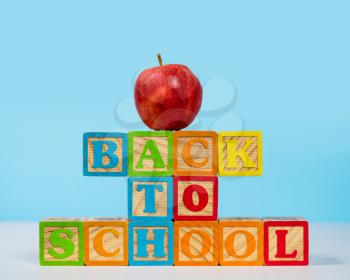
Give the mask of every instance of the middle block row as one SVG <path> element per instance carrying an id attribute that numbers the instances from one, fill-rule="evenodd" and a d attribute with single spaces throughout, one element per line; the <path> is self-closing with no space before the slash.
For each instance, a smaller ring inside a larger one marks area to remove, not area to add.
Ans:
<path id="1" fill-rule="evenodd" d="M 128 216 L 130 220 L 156 220 L 169 221 L 173 219 L 181 221 L 189 220 L 208 221 L 215 221 L 218 217 L 218 178 L 215 176 L 183 176 L 181 177 L 153 177 L 147 178 L 141 177 L 137 178 L 133 177 L 128 177 Z"/>

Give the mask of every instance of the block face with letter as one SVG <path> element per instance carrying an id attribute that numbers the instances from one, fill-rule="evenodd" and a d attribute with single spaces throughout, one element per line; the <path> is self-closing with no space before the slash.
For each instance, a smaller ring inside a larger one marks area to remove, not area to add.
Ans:
<path id="1" fill-rule="evenodd" d="M 291 266 L 304 265 L 308 265 L 309 259 L 309 246 L 308 223 L 306 220 L 299 218 L 264 218 L 264 264 L 271 266 L 279 266 L 286 265 Z"/>
<path id="2" fill-rule="evenodd" d="M 219 176 L 255 176 L 262 175 L 262 133 L 259 131 L 239 131 L 235 132 L 219 132 L 218 137 L 218 158 Z"/>
<path id="3" fill-rule="evenodd" d="M 39 224 L 40 260 L 40 264 L 43 266 L 80 266 L 84 265 L 83 228 L 83 222 L 77 219 L 52 218 L 45 221 L 41 221 Z"/>
<path id="4" fill-rule="evenodd" d="M 217 220 L 218 212 L 218 178 L 215 176 L 182 176 L 180 177 L 174 177 L 174 220 L 183 221 L 195 220 L 200 221 L 213 221 Z"/>
<path id="5" fill-rule="evenodd" d="M 134 131 L 128 133 L 128 172 L 129 176 L 146 176 L 150 177 L 155 176 L 171 176 L 173 168 L 172 152 L 173 142 L 173 134 L 169 131 Z"/>
<path id="6" fill-rule="evenodd" d="M 181 176 L 217 176 L 217 133 L 214 131 L 176 131 L 173 136 L 174 138 L 173 157 L 174 161 L 173 171 L 174 175 Z"/>
<path id="7" fill-rule="evenodd" d="M 263 258 L 263 245 L 264 241 L 263 236 L 263 223 L 261 219 L 255 218 L 224 218 L 219 220 L 219 263 L 223 266 L 262 266 L 264 261 Z"/>
<path id="8" fill-rule="evenodd" d="M 101 265 L 105 266 L 110 265 L 116 266 L 121 265 L 128 265 L 128 220 L 123 219 L 91 218 L 84 221 L 84 239 L 85 265 L 93 266 L 97 266 Z"/>
<path id="9" fill-rule="evenodd" d="M 150 178 L 142 177 L 128 177 L 128 216 L 130 220 L 152 220 L 154 221 L 159 220 L 170 221 L 173 217 L 173 181 L 172 177 L 148 177 Z"/>
<path id="10" fill-rule="evenodd" d="M 133 266 L 144 265 L 156 266 L 173 265 L 173 251 L 174 247 L 173 232 L 173 223 L 169 221 L 131 221 L 129 224 L 129 265 Z"/>
<path id="11" fill-rule="evenodd" d="M 83 134 L 83 172 L 84 176 L 127 176 L 127 134 L 123 133 L 105 132 L 88 132 Z"/>
<path id="12" fill-rule="evenodd" d="M 174 221 L 174 264 L 178 266 L 213 266 L 218 265 L 218 244 L 219 240 L 218 235 L 218 222 L 214 221 Z"/>

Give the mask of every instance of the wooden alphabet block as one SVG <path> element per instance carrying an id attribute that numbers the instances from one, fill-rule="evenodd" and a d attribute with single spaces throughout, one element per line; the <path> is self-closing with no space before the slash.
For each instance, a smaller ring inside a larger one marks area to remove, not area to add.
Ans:
<path id="1" fill-rule="evenodd" d="M 127 136 L 125 133 L 89 132 L 84 134 L 83 139 L 83 172 L 84 176 L 127 176 Z"/>
<path id="2" fill-rule="evenodd" d="M 83 226 L 83 222 L 77 219 L 52 218 L 45 221 L 40 222 L 39 227 L 40 253 L 40 264 L 43 266 L 80 266 L 84 265 Z"/>
<path id="3" fill-rule="evenodd" d="M 178 266 L 213 266 L 218 265 L 218 245 L 219 241 L 218 236 L 218 222 L 214 221 L 174 221 L 174 241 L 175 245 L 174 250 L 174 264 Z"/>
<path id="4" fill-rule="evenodd" d="M 217 220 L 218 211 L 218 178 L 213 176 L 199 177 L 201 176 L 183 176 L 181 177 L 174 177 L 174 220 L 190 220 L 205 221 L 203 220 L 212 221 Z"/>
<path id="5" fill-rule="evenodd" d="M 155 221 L 159 220 L 170 221 L 173 217 L 173 181 L 172 177 L 152 177 L 148 178 L 142 177 L 137 178 L 133 177 L 128 177 L 128 216 L 130 220 L 151 220 Z"/>
<path id="6" fill-rule="evenodd" d="M 265 265 L 274 266 L 279 266 L 286 265 L 290 266 L 303 265 L 308 265 L 309 257 L 308 230 L 308 223 L 306 220 L 298 218 L 266 218 L 264 221 L 264 261 Z"/>
<path id="7" fill-rule="evenodd" d="M 219 176 L 253 176 L 262 175 L 262 133 L 259 131 L 239 131 L 235 132 L 219 132 L 218 137 L 218 158 Z"/>
<path id="8" fill-rule="evenodd" d="M 145 266 L 156 266 L 173 265 L 173 250 L 174 246 L 173 233 L 173 223 L 166 221 L 131 221 L 129 224 L 129 265 L 134 266 L 144 265 Z"/>
<path id="9" fill-rule="evenodd" d="M 261 219 L 255 218 L 227 218 L 225 219 L 220 219 L 219 224 L 219 263 L 223 266 L 262 266 L 264 262 L 263 257 L 263 223 Z"/>
<path id="10" fill-rule="evenodd" d="M 174 141 L 173 155 L 174 163 L 173 170 L 174 175 L 181 176 L 193 176 L 197 175 L 204 176 L 217 176 L 217 134 L 213 131 L 177 131 L 173 133 Z"/>
<path id="11" fill-rule="evenodd" d="M 150 177 L 155 176 L 171 176 L 173 168 L 172 152 L 173 142 L 173 136 L 171 131 L 134 131 L 128 133 L 128 139 L 129 143 L 128 152 L 129 157 L 128 160 L 129 164 L 128 171 L 129 176 L 146 176 Z"/>
<path id="12" fill-rule="evenodd" d="M 122 265 L 128 265 L 128 224 L 127 220 L 120 219 L 95 218 L 91 219 L 87 219 L 84 223 L 84 237 L 85 265 L 92 266 L 106 266 L 111 265 L 115 266 Z"/>

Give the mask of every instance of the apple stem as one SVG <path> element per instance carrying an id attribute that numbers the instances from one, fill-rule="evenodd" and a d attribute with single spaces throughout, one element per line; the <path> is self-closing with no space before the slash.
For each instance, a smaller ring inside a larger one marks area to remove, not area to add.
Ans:
<path id="1" fill-rule="evenodd" d="M 159 64 L 161 67 L 163 64 L 161 54 L 158 53 L 157 55 Z"/>

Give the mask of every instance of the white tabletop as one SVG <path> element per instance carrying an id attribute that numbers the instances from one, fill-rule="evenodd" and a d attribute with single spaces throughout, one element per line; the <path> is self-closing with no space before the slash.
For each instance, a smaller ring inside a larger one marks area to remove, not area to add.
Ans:
<path id="1" fill-rule="evenodd" d="M 65 280 L 114 279 L 135 279 L 139 280 L 144 279 L 193 279 L 197 278 L 206 279 L 237 279 L 241 280 L 248 279 L 299 279 L 315 279 L 319 280 L 326 279 L 350 279 L 350 224 L 318 224 L 310 226 L 310 266 L 306 267 L 193 267 L 79 267 L 40 267 L 38 260 L 39 245 L 38 238 L 38 223 L 0 222 L 0 279 L 53 280 Z"/>

